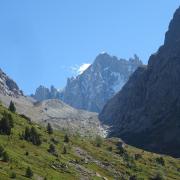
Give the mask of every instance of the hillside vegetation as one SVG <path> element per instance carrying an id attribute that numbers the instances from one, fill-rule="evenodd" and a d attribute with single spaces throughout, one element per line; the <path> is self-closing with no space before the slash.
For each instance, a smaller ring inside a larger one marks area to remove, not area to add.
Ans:
<path id="1" fill-rule="evenodd" d="M 13 122 L 10 135 L 7 135 L 1 131 L 0 140 L 0 180 L 14 179 L 23 180 L 31 178 L 37 180 L 77 180 L 84 180 L 89 179 L 96 180 L 131 179 L 131 180 L 138 179 L 180 179 L 180 160 L 165 156 L 158 155 L 141 150 L 124 144 L 118 139 L 102 139 L 101 137 L 97 137 L 94 139 L 83 138 L 77 134 L 73 134 L 53 130 L 48 125 L 48 132 L 47 128 L 37 124 L 32 123 L 30 119 L 25 116 L 10 112 L 10 111 L 1 105 L 0 106 L 0 120 L 4 119 L 4 116 L 12 118 Z"/>

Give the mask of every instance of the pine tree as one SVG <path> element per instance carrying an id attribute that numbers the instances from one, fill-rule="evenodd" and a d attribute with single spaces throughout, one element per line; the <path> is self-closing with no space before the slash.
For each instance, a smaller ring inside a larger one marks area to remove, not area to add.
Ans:
<path id="1" fill-rule="evenodd" d="M 26 141 L 30 141 L 30 135 L 31 137 L 30 132 L 30 128 L 28 127 L 25 128 L 24 138 Z"/>
<path id="2" fill-rule="evenodd" d="M 47 128 L 48 135 L 49 134 L 53 134 L 53 129 L 50 123 L 48 123 Z"/>
<path id="3" fill-rule="evenodd" d="M 41 145 L 42 141 L 41 140 L 40 135 L 37 131 L 36 128 L 32 127 L 31 126 L 31 130 L 29 127 L 26 127 L 25 131 L 21 137 L 27 141 L 30 142 L 34 143 L 33 144 L 38 146 Z"/>
<path id="4" fill-rule="evenodd" d="M 26 170 L 26 177 L 28 178 L 32 178 L 33 176 L 33 172 L 29 166 Z"/>
<path id="5" fill-rule="evenodd" d="M 10 135 L 11 133 L 11 124 L 9 120 L 10 119 L 8 119 L 5 117 L 3 117 L 0 122 L 0 133 L 4 135 Z"/>
<path id="6" fill-rule="evenodd" d="M 64 142 L 67 143 L 69 143 L 69 138 L 67 134 L 66 134 L 64 138 Z"/>
<path id="7" fill-rule="evenodd" d="M 14 113 L 16 112 L 16 108 L 13 102 L 11 101 L 9 106 L 9 110 Z"/>
<path id="8" fill-rule="evenodd" d="M 65 146 L 63 148 L 63 154 L 67 154 L 67 150 Z"/>
<path id="9" fill-rule="evenodd" d="M 38 146 L 39 145 L 42 143 L 40 137 L 40 136 L 37 131 L 34 127 L 32 127 L 30 133 L 31 136 L 30 137 L 31 141 L 33 144 Z"/>

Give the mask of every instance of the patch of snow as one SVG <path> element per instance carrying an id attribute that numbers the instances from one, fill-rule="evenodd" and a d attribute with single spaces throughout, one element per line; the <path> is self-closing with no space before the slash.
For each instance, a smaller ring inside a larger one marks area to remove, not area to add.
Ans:
<path id="1" fill-rule="evenodd" d="M 87 63 L 85 63 L 81 65 L 77 71 L 77 72 L 79 75 L 83 73 L 86 69 L 88 69 L 91 64 Z"/>

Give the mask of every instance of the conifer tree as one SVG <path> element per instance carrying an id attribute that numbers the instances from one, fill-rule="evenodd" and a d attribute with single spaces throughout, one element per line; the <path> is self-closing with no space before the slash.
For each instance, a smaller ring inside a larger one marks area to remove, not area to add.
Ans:
<path id="1" fill-rule="evenodd" d="M 64 141 L 65 143 L 69 143 L 69 138 L 67 134 L 64 136 Z"/>
<path id="2" fill-rule="evenodd" d="M 48 135 L 49 134 L 53 134 L 53 129 L 50 123 L 48 123 L 47 128 Z"/>
<path id="3" fill-rule="evenodd" d="M 16 108 L 13 102 L 11 101 L 9 106 L 9 110 L 14 113 L 16 112 Z"/>
<path id="4" fill-rule="evenodd" d="M 33 172 L 29 166 L 26 170 L 26 177 L 28 178 L 32 178 L 33 176 Z"/>

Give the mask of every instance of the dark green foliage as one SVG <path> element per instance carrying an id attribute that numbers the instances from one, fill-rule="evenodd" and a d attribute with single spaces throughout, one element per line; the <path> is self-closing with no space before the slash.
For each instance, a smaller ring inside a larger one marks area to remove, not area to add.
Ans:
<path id="1" fill-rule="evenodd" d="M 117 153 L 120 154 L 122 156 L 127 154 L 127 153 L 126 149 L 122 147 L 118 147 L 119 152 Z"/>
<path id="2" fill-rule="evenodd" d="M 4 162 L 8 162 L 9 160 L 9 156 L 7 152 L 5 150 L 2 155 L 2 159 Z"/>
<path id="3" fill-rule="evenodd" d="M 48 135 L 49 134 L 53 134 L 53 129 L 50 123 L 48 123 L 47 128 Z"/>
<path id="4" fill-rule="evenodd" d="M 64 141 L 65 143 L 69 143 L 69 138 L 67 134 L 64 136 Z"/>
<path id="5" fill-rule="evenodd" d="M 25 154 L 27 157 L 29 154 L 28 150 Z"/>
<path id="6" fill-rule="evenodd" d="M 67 154 L 67 150 L 65 146 L 63 148 L 63 154 Z"/>
<path id="7" fill-rule="evenodd" d="M 55 144 L 57 145 L 59 142 L 57 139 L 53 138 L 51 138 L 51 141 Z"/>
<path id="8" fill-rule="evenodd" d="M 4 147 L 2 146 L 0 146 L 0 157 L 2 157 L 4 151 Z"/>
<path id="9" fill-rule="evenodd" d="M 31 130 L 28 126 L 27 128 L 26 126 L 24 134 L 22 135 L 23 139 L 24 139 L 29 142 L 32 142 L 33 144 L 38 146 L 41 145 L 42 141 L 41 140 L 40 135 L 37 131 L 35 127 L 31 127 Z"/>
<path id="10" fill-rule="evenodd" d="M 16 108 L 13 102 L 11 101 L 9 106 L 9 110 L 14 113 L 16 112 Z"/>
<path id="11" fill-rule="evenodd" d="M 10 176 L 10 178 L 15 179 L 16 179 L 16 173 L 14 172 L 12 172 Z"/>
<path id="12" fill-rule="evenodd" d="M 33 172 L 29 166 L 26 170 L 26 177 L 28 178 L 32 178 L 33 176 Z"/>
<path id="13" fill-rule="evenodd" d="M 31 138 L 30 138 L 32 143 L 35 145 L 40 145 L 42 143 L 40 138 L 40 134 L 38 134 L 37 130 L 33 127 L 32 126 L 30 133 Z"/>
<path id="14" fill-rule="evenodd" d="M 113 149 L 111 145 L 109 148 L 108 146 L 108 151 L 112 152 Z"/>
<path id="15" fill-rule="evenodd" d="M 56 153 L 56 149 L 54 145 L 52 144 L 50 144 L 48 151 L 48 152 L 52 154 Z"/>
<path id="16" fill-rule="evenodd" d="M 156 162 L 161 165 L 164 166 L 165 166 L 165 159 L 164 161 L 163 157 L 158 157 L 157 159 L 156 157 Z"/>
<path id="17" fill-rule="evenodd" d="M 2 158 L 2 161 L 6 162 L 10 161 L 8 160 L 10 159 L 8 154 L 3 147 L 4 146 L 0 146 L 0 158 Z"/>
<path id="18" fill-rule="evenodd" d="M 11 134 L 11 130 L 14 126 L 13 118 L 12 118 L 11 114 L 4 112 L 3 115 L 2 119 L 0 121 L 0 134 L 5 135 L 10 135 Z"/>
<path id="19" fill-rule="evenodd" d="M 152 180 L 165 180 L 165 179 L 162 173 L 158 173 L 152 178 L 150 179 Z"/>
<path id="20" fill-rule="evenodd" d="M 134 158 L 135 156 L 135 160 L 138 160 L 142 158 L 142 155 L 140 154 L 135 154 Z"/>
<path id="21" fill-rule="evenodd" d="M 132 176 L 128 179 L 131 180 L 137 180 L 137 177 L 136 176 Z"/>

